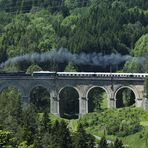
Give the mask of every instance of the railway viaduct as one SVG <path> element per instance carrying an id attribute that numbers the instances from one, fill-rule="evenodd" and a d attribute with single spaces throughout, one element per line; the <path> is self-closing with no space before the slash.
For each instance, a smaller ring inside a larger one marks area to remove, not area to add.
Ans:
<path id="1" fill-rule="evenodd" d="M 28 76 L 0 76 L 0 91 L 4 91 L 2 90 L 6 88 L 12 86 L 17 88 L 21 92 L 22 96 L 22 101 L 24 105 L 28 104 L 30 100 L 30 94 L 33 89 L 38 86 L 41 86 L 47 89 L 47 90 L 50 94 L 50 109 L 51 113 L 59 115 L 60 114 L 59 105 L 60 98 L 59 96 L 61 91 L 66 87 L 73 87 L 77 92 L 79 96 L 79 115 L 82 115 L 88 113 L 88 93 L 94 88 L 98 87 L 103 89 L 106 91 L 108 99 L 108 108 L 116 108 L 116 96 L 118 91 L 123 88 L 128 88 L 132 90 L 135 95 L 135 106 L 138 107 L 143 107 L 144 109 L 148 109 L 148 102 L 146 98 L 144 98 L 144 78 L 140 78 L 128 77 L 129 78 L 119 77 L 114 78 L 106 77 L 84 77 L 86 76 L 80 77 L 71 76 L 65 77 L 56 77 L 58 78 L 43 76 L 38 77 Z"/>

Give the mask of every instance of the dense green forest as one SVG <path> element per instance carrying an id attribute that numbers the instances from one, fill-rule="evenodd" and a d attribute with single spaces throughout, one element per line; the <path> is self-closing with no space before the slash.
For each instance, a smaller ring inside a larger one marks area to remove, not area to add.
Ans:
<path id="1" fill-rule="evenodd" d="M 42 53 L 50 51 L 57 51 L 61 48 L 65 48 L 70 52 L 74 54 L 79 54 L 83 52 L 88 54 L 95 52 L 104 55 L 108 55 L 112 53 L 124 55 L 131 55 L 132 59 L 118 64 L 110 65 L 104 67 L 96 65 L 88 65 L 64 62 L 60 63 L 53 60 L 40 62 L 36 61 L 22 61 L 17 63 L 13 63 L 0 68 L 0 71 L 24 71 L 27 73 L 31 73 L 36 70 L 76 71 L 103 71 L 144 72 L 148 72 L 148 0 L 0 0 L 0 64 L 14 57 L 34 53 Z M 135 109 L 134 106 L 127 108 L 131 103 L 127 94 L 123 97 L 125 101 L 121 106 L 126 108 L 117 110 L 106 109 L 104 98 L 105 94 L 102 90 L 94 90 L 89 94 L 89 98 L 95 98 L 89 107 L 90 112 L 98 112 L 96 113 L 91 113 L 79 119 L 72 121 L 55 117 L 49 113 L 50 107 L 50 94 L 42 88 L 37 87 L 30 95 L 31 100 L 29 107 L 24 109 L 21 100 L 21 95 L 15 88 L 9 88 L 0 93 L 0 148 L 94 148 L 95 145 L 98 148 L 123 148 L 123 143 L 128 145 L 132 148 L 140 148 L 146 148 L 148 139 L 148 117 L 147 112 L 140 109 Z M 145 87 L 145 97 L 148 97 L 148 80 L 146 80 Z M 92 135 L 98 135 L 102 137 L 98 142 Z M 115 143 L 107 144 L 106 138 L 113 140 Z M 143 57 L 144 61 L 137 62 L 135 58 L 139 58 Z M 71 97 L 65 90 L 66 97 Z M 72 103 L 77 106 L 78 100 Z M 65 100 L 65 104 L 71 103 Z M 101 98 L 99 103 L 96 99 Z M 64 108 L 69 111 L 70 109 Z M 76 93 L 73 97 L 77 95 Z"/>
<path id="2" fill-rule="evenodd" d="M 62 47 L 67 49 L 73 53 L 79 53 L 83 52 L 90 53 L 95 52 L 104 54 L 119 53 L 123 55 L 128 54 L 136 57 L 147 56 L 148 24 L 148 2 L 145 0 L 129 0 L 131 1 L 123 0 L 28 0 L 0 0 L 0 7 L 0 62 L 3 62 L 12 57 L 23 54 L 36 52 L 41 53 L 55 49 L 57 50 Z M 53 69 L 63 71 L 67 63 L 62 64 L 54 63 L 53 65 L 53 60 L 45 63 L 37 63 L 44 69 L 48 70 Z M 124 67 L 124 71 L 131 71 L 142 72 L 144 71 L 144 67 L 133 62 L 135 61 L 128 61 Z M 76 65 L 78 71 L 109 71 L 109 67 L 105 68 L 94 66 L 80 65 Z M 10 68 L 12 69 L 26 71 L 27 67 L 33 63 L 22 62 Z M 124 62 L 116 68 L 114 66 L 114 70 L 122 70 Z"/>

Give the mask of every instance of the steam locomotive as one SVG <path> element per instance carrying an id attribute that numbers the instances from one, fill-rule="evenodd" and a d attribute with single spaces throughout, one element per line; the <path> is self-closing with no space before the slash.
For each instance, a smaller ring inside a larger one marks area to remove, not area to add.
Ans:
<path id="1" fill-rule="evenodd" d="M 32 76 L 30 74 L 26 74 L 26 73 L 22 71 L 20 72 L 9 72 L 1 71 L 0 74 L 0 76 Z"/>

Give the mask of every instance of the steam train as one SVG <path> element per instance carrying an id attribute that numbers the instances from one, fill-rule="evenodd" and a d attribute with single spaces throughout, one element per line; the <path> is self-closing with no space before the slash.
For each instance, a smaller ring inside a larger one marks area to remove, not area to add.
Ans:
<path id="1" fill-rule="evenodd" d="M 31 76 L 31 74 L 27 74 L 24 72 L 0 72 L 0 76 L 25 76 L 40 77 L 126 77 L 124 78 L 129 77 L 140 78 L 144 78 L 148 77 L 148 73 L 104 73 L 100 72 L 102 73 L 92 72 L 64 72 L 48 71 L 34 71 Z"/>
<path id="2" fill-rule="evenodd" d="M 33 72 L 32 76 L 36 77 L 39 76 L 43 76 L 56 77 L 54 76 L 61 77 L 132 77 L 143 78 L 148 77 L 148 73 L 103 73 L 87 72 L 63 72 L 47 71 L 36 71 L 34 72 Z"/>

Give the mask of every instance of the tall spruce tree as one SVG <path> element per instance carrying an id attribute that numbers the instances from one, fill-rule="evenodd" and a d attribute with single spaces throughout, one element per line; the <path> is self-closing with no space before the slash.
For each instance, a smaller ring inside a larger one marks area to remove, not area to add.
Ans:
<path id="1" fill-rule="evenodd" d="M 23 135 L 23 139 L 27 141 L 29 143 L 27 144 L 32 144 L 34 140 L 34 135 L 37 134 L 37 123 L 36 118 L 37 120 L 37 114 L 33 105 L 30 105 L 27 110 L 24 111 L 23 116 L 23 128 L 24 130 Z"/>
<path id="2" fill-rule="evenodd" d="M 49 132 L 50 133 L 51 132 L 51 128 L 52 124 L 51 126 L 51 121 L 49 117 L 49 115 L 47 111 L 45 111 L 43 115 L 43 126 L 42 124 L 43 128 L 44 133 L 45 132 Z"/>
<path id="3" fill-rule="evenodd" d="M 117 138 L 116 139 L 114 143 L 114 148 L 124 148 L 123 145 L 122 141 Z"/>
<path id="4" fill-rule="evenodd" d="M 100 141 L 98 147 L 99 148 L 107 148 L 108 146 L 106 138 L 103 136 Z"/>
<path id="5" fill-rule="evenodd" d="M 77 133 L 74 135 L 73 139 L 73 143 L 75 148 L 93 148 L 95 144 L 94 141 L 94 137 L 93 137 L 89 134 L 86 133 L 81 123 L 78 127 Z"/>
<path id="6" fill-rule="evenodd" d="M 114 143 L 110 143 L 109 145 L 108 143 L 108 148 L 114 148 Z"/>
<path id="7" fill-rule="evenodd" d="M 50 144 L 51 148 L 57 147 L 55 148 L 60 148 L 59 140 L 61 135 L 59 135 L 59 129 L 60 125 L 59 121 L 56 120 L 52 128 L 51 135 L 52 139 Z"/>
<path id="8" fill-rule="evenodd" d="M 23 121 L 23 115 L 22 108 L 21 99 L 22 98 L 18 97 L 18 101 L 16 102 L 16 106 L 14 111 L 12 115 L 16 120 L 19 125 L 22 125 Z"/>
<path id="9" fill-rule="evenodd" d="M 34 143 L 33 143 L 35 147 L 36 148 L 43 148 L 42 144 L 43 146 L 42 141 L 43 133 L 40 133 L 42 132 L 38 129 L 36 134 L 35 135 L 34 139 Z"/>
<path id="10" fill-rule="evenodd" d="M 65 121 L 62 120 L 60 123 L 59 130 L 59 134 L 60 138 L 59 136 L 59 142 L 60 148 L 72 148 L 72 141 L 69 129 L 68 130 L 68 126 Z"/>

